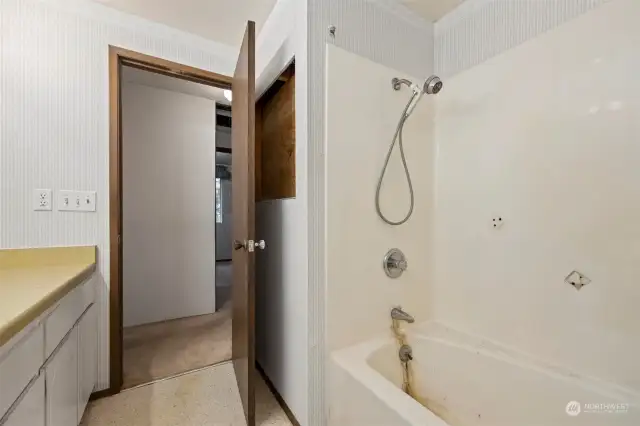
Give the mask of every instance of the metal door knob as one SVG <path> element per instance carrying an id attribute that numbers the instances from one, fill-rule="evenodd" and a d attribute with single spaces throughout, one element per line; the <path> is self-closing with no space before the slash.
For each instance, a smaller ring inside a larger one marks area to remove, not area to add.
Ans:
<path id="1" fill-rule="evenodd" d="M 266 243 L 263 239 L 256 242 L 253 240 L 244 241 L 234 240 L 233 246 L 235 251 L 236 250 L 244 249 L 245 251 L 252 252 L 257 248 L 264 250 L 266 247 Z"/>

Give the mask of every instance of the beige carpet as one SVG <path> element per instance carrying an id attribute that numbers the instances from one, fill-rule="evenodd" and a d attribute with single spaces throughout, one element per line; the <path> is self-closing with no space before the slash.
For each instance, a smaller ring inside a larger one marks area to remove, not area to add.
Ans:
<path id="1" fill-rule="evenodd" d="M 124 388 L 128 388 L 195 369 L 215 364 L 231 359 L 231 342 L 232 336 L 231 303 L 227 303 L 223 308 L 213 314 L 185 318 L 125 328 L 123 332 L 124 378 Z"/>
<path id="2" fill-rule="evenodd" d="M 226 363 L 163 381 L 125 391 L 117 395 L 92 402 L 84 415 L 81 426 L 237 426 L 246 426 L 232 364 Z M 260 378 L 256 385 L 256 425 L 261 426 L 291 426 L 290 422 L 264 382 Z"/>

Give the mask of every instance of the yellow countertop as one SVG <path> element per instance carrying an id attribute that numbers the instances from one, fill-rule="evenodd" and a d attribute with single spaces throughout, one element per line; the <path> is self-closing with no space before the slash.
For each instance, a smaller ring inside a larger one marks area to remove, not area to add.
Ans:
<path id="1" fill-rule="evenodd" d="M 77 286 L 88 278 L 95 271 L 96 263 L 96 247 L 71 247 L 0 250 L 0 346 L 5 344 L 31 322 L 37 318 Z"/>

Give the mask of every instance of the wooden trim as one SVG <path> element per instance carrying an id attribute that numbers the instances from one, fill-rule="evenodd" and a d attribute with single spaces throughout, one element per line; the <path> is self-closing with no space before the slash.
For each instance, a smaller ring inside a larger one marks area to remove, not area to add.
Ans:
<path id="1" fill-rule="evenodd" d="M 269 378 L 266 374 L 264 370 L 258 362 L 256 362 L 256 369 L 260 374 L 269 389 L 285 413 L 289 420 L 293 426 L 300 426 L 300 424 L 295 417 L 293 413 L 288 406 Z"/>
<path id="2" fill-rule="evenodd" d="M 215 73 L 113 46 L 109 46 L 109 203 L 110 249 L 109 330 L 109 357 L 110 375 L 109 388 L 95 393 L 95 398 L 118 394 L 121 390 L 123 383 L 123 326 L 122 251 L 123 238 L 122 231 L 122 118 L 121 87 L 122 67 L 125 65 L 186 80 L 226 89 L 231 89 L 232 77 Z"/>
<path id="3" fill-rule="evenodd" d="M 224 89 L 231 89 L 232 83 L 232 77 L 196 68 L 129 50 L 112 46 L 110 46 L 110 51 L 114 51 L 116 55 L 120 58 L 122 64 L 140 69 L 171 76 Z"/>
<path id="4" fill-rule="evenodd" d="M 117 48 L 109 47 L 109 91 L 110 113 L 109 181 L 110 231 L 110 317 L 109 321 L 110 327 L 110 370 L 109 393 L 114 394 L 121 392 L 123 378 L 122 351 L 122 315 L 121 247 L 121 135 L 121 73 L 122 69 Z"/>

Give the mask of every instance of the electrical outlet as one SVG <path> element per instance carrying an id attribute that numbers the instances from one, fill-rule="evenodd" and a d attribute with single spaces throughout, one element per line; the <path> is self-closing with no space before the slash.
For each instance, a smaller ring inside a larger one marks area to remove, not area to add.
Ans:
<path id="1" fill-rule="evenodd" d="M 33 195 L 33 209 L 36 211 L 52 211 L 52 205 L 51 201 L 52 197 L 52 189 L 35 189 Z"/>
<path id="2" fill-rule="evenodd" d="M 57 207 L 59 211 L 96 212 L 96 191 L 82 191 L 60 190 L 58 196 L 58 202 Z"/>

